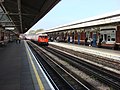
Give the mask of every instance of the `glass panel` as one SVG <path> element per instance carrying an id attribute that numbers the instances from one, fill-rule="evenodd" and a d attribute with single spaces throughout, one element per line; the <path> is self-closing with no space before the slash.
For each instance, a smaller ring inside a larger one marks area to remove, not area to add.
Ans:
<path id="1" fill-rule="evenodd" d="M 108 36 L 108 41 L 110 41 L 110 36 Z"/>
<path id="2" fill-rule="evenodd" d="M 112 31 L 111 36 L 111 41 L 115 41 L 115 31 Z"/>

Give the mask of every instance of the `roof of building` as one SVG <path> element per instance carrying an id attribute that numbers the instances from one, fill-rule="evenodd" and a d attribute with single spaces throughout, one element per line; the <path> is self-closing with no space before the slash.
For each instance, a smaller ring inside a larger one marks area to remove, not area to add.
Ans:
<path id="1" fill-rule="evenodd" d="M 81 20 L 66 24 L 59 26 L 46 30 L 46 32 L 51 32 L 64 30 L 75 29 L 86 27 L 95 26 L 99 25 L 103 25 L 113 23 L 117 23 L 115 22 L 120 23 L 120 10 L 115 11 L 110 13 L 108 13 L 101 15 L 89 18 Z"/>
<path id="2" fill-rule="evenodd" d="M 48 13 L 60 0 L 1 0 L 4 2 L 0 2 L 0 24 L 1 24 L 5 27 L 12 27 L 17 28 L 15 29 L 19 31 L 17 32 L 23 33 L 29 30 L 31 27 Z"/>

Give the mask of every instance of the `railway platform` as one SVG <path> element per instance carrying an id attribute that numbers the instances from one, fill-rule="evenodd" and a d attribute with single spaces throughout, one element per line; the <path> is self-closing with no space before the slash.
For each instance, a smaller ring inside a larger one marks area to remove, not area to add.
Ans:
<path id="1" fill-rule="evenodd" d="M 120 51 L 118 51 L 110 49 L 106 49 L 100 48 L 92 47 L 81 45 L 74 44 L 68 43 L 54 42 L 49 42 L 49 44 L 50 44 L 62 47 L 74 50 L 75 51 L 87 53 L 89 53 L 100 56 L 109 58 L 117 60 L 120 60 Z"/>
<path id="2" fill-rule="evenodd" d="M 21 43 L 20 44 L 14 43 L 16 42 L 10 43 L 5 47 L 0 47 L 0 90 L 54 90 L 53 86 L 52 85 L 49 81 L 44 72 L 40 66 L 32 53 L 30 49 L 25 41 L 21 41 Z"/>

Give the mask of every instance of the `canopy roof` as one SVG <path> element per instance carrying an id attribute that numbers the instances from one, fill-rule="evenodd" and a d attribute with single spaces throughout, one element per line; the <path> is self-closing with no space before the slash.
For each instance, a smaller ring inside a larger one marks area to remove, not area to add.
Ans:
<path id="1" fill-rule="evenodd" d="M 16 29 L 16 31 L 17 29 L 19 33 L 23 33 L 25 32 L 33 26 L 34 24 L 48 13 L 60 0 L 0 0 L 0 24 L 4 26 L 5 27 L 9 27 L 9 28 L 11 27 Z"/>

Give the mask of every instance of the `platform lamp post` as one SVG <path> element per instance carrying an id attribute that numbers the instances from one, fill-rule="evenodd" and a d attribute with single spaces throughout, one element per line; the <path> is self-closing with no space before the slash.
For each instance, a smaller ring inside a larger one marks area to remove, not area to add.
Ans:
<path id="1" fill-rule="evenodd" d="M 18 6 L 18 12 L 20 21 L 20 25 L 21 33 L 23 33 L 22 22 L 22 18 L 21 5 L 21 0 L 17 0 Z"/>

